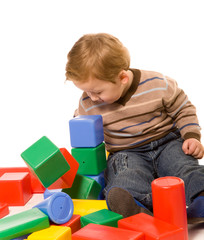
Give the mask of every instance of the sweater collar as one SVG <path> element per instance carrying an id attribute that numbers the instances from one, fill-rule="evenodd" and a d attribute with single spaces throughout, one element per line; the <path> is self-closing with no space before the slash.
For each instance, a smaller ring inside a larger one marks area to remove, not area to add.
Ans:
<path id="1" fill-rule="evenodd" d="M 137 69 L 131 69 L 133 68 L 129 69 L 133 74 L 133 80 L 131 85 L 126 94 L 117 101 L 114 103 L 122 104 L 120 105 L 125 105 L 127 102 L 135 92 L 136 91 L 140 81 L 141 75 L 141 71 Z"/>

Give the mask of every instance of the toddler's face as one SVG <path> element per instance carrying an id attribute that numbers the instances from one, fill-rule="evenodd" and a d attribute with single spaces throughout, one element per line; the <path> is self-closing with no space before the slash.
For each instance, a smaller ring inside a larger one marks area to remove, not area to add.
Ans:
<path id="1" fill-rule="evenodd" d="M 91 78 L 84 82 L 77 81 L 73 81 L 74 85 L 78 88 L 87 93 L 87 94 L 91 99 L 92 101 L 103 102 L 110 104 L 116 101 L 122 96 L 124 89 L 124 85 L 122 84 L 121 83 L 119 79 L 114 83 L 97 79 L 93 78 Z"/>

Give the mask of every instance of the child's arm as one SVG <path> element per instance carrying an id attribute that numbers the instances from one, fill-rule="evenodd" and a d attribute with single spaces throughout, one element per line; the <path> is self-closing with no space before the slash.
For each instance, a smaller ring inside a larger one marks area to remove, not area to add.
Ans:
<path id="1" fill-rule="evenodd" d="M 190 139 L 186 139 L 183 144 L 182 148 L 185 154 L 190 155 L 191 155 L 196 158 L 199 159 L 201 159 L 203 157 L 204 153 L 204 149 L 202 145 L 197 139 L 193 138 L 188 138 Z"/>

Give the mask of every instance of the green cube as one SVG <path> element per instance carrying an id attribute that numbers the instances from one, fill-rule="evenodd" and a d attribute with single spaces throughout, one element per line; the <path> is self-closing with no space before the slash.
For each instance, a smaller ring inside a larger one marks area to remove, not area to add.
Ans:
<path id="1" fill-rule="evenodd" d="M 79 163 L 79 167 L 77 172 L 78 174 L 87 175 L 97 175 L 106 169 L 107 165 L 106 158 L 105 145 L 106 144 L 102 143 L 101 144 L 94 148 L 72 148 L 71 152 L 73 156 L 77 161 Z"/>
<path id="2" fill-rule="evenodd" d="M 66 160 L 63 156 L 58 147 L 50 141 L 47 137 L 44 136 L 41 138 L 22 153 L 21 156 L 24 160 L 28 166 L 31 171 L 37 176 L 43 185 L 43 186 L 47 188 L 70 169 L 70 167 Z"/>
<path id="3" fill-rule="evenodd" d="M 122 219 L 123 217 L 123 216 L 119 214 L 106 209 L 102 209 L 102 210 L 97 211 L 81 217 L 80 219 L 81 223 L 82 228 L 83 227 L 90 223 L 115 227 L 118 227 L 118 220 Z"/>
<path id="4" fill-rule="evenodd" d="M 64 192 L 68 194 L 71 198 L 76 199 L 98 199 L 99 194 L 101 190 L 102 186 L 93 179 L 85 176 L 83 176 L 78 174 L 77 173 L 71 188 L 67 188 L 62 190 Z"/>
<path id="5" fill-rule="evenodd" d="M 15 238 L 46 228 L 48 228 L 50 224 L 49 223 L 49 219 L 47 215 L 46 215 L 38 209 L 34 208 L 17 214 L 0 219 L 0 239 L 3 240 L 7 240 Z"/>

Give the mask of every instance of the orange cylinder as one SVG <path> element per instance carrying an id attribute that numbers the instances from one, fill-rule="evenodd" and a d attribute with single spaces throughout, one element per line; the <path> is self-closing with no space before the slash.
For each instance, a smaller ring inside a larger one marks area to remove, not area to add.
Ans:
<path id="1" fill-rule="evenodd" d="M 152 195 L 153 207 L 154 217 L 181 228 L 183 228 L 184 232 L 184 239 L 187 240 L 188 238 L 188 233 L 187 216 L 186 209 L 185 192 L 184 183 L 182 179 L 175 177 L 171 177 L 167 176 L 169 177 L 163 177 L 156 179 L 152 182 Z"/>

